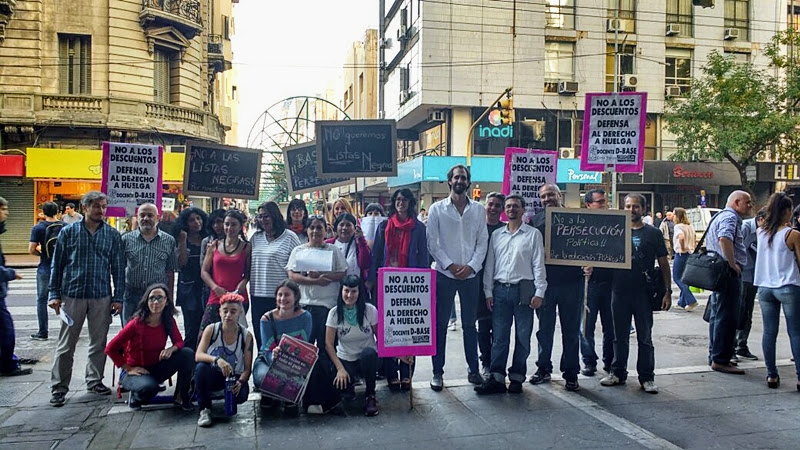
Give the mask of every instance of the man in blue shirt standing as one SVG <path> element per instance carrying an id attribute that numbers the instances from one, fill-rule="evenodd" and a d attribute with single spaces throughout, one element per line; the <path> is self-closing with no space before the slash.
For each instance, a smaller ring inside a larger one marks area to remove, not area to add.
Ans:
<path id="1" fill-rule="evenodd" d="M 48 240 L 55 239 L 65 224 L 56 218 L 59 208 L 55 202 L 45 202 L 41 207 L 45 220 L 38 223 L 32 228 L 29 243 L 29 254 L 40 257 L 40 262 L 37 268 L 37 304 L 36 308 L 38 321 L 38 332 L 30 336 L 33 340 L 47 340 L 49 335 L 47 306 L 48 302 L 48 287 L 50 276 L 50 269 L 52 258 L 51 252 L 54 248 L 53 242 L 48 245 Z"/>
<path id="2" fill-rule="evenodd" d="M 106 359 L 105 348 L 112 313 L 116 315 L 121 312 L 125 281 L 124 277 L 125 263 L 120 233 L 104 221 L 107 207 L 106 195 L 95 190 L 84 195 L 81 202 L 84 213 L 84 219 L 62 229 L 58 238 L 52 264 L 49 291 L 49 305 L 58 314 L 62 307 L 74 323 L 71 327 L 62 322 L 51 377 L 51 405 L 57 407 L 64 406 L 72 374 L 73 357 L 84 321 L 88 321 L 89 338 L 88 357 L 85 379 L 88 391 L 102 395 L 109 395 L 111 391 L 102 381 Z M 113 301 L 111 295 L 111 280 L 112 276 L 114 284 Z"/>
<path id="3" fill-rule="evenodd" d="M 716 215 L 708 227 L 706 243 L 707 250 L 718 253 L 728 262 L 729 278 L 722 290 L 713 292 L 710 297 L 710 306 L 711 310 L 709 324 L 710 349 L 709 360 L 712 370 L 732 374 L 744 374 L 744 371 L 731 364 L 735 348 L 735 338 L 739 315 L 742 286 L 742 269 L 748 261 L 742 233 L 742 216 L 748 216 L 752 208 L 751 195 L 744 191 L 738 190 L 729 195 L 725 208 Z"/>

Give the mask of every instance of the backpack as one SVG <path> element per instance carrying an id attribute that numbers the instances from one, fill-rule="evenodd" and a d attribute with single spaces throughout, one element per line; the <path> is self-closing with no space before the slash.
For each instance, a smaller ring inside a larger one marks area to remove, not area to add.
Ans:
<path id="1" fill-rule="evenodd" d="M 46 260 L 48 261 L 52 260 L 55 249 L 58 236 L 61 230 L 66 225 L 61 221 L 57 221 L 53 222 L 49 222 L 45 230 L 44 244 L 41 253 L 44 254 Z"/>

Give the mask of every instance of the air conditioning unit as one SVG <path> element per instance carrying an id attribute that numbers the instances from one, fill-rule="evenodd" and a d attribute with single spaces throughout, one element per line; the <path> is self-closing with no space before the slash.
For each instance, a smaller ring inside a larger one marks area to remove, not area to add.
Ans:
<path id="1" fill-rule="evenodd" d="M 613 32 L 617 31 L 622 32 L 628 32 L 629 29 L 632 29 L 631 21 L 627 19 L 607 19 L 607 32 Z"/>
<path id="2" fill-rule="evenodd" d="M 407 39 L 407 31 L 408 31 L 406 26 L 401 26 L 397 31 L 397 37 L 398 41 L 402 41 Z"/>
<path id="3" fill-rule="evenodd" d="M 739 37 L 739 29 L 735 28 L 726 28 L 724 31 L 724 39 L 727 40 L 731 40 L 738 39 Z"/>
<path id="4" fill-rule="evenodd" d="M 668 97 L 679 97 L 682 95 L 682 91 L 680 86 L 674 85 L 676 86 L 666 86 L 665 92 L 665 96 Z"/>
<path id="5" fill-rule="evenodd" d="M 666 29 L 666 36 L 675 36 L 680 34 L 680 25 L 678 24 L 667 24 Z"/>
<path id="6" fill-rule="evenodd" d="M 441 110 L 433 110 L 428 113 L 428 123 L 437 122 L 444 122 L 445 120 L 445 112 Z"/>
<path id="7" fill-rule="evenodd" d="M 391 49 L 392 47 L 392 42 L 391 38 L 381 38 L 379 42 L 380 48 Z"/>
<path id="8" fill-rule="evenodd" d="M 638 75 L 634 74 L 624 74 L 623 77 L 623 87 L 628 88 L 634 88 L 637 86 L 638 82 Z"/>
<path id="9" fill-rule="evenodd" d="M 576 157 L 576 153 L 574 148 L 570 147 L 561 147 L 563 148 L 559 148 L 559 158 L 562 159 L 575 159 Z"/>
<path id="10" fill-rule="evenodd" d="M 410 97 L 410 92 L 407 90 L 401 90 L 400 93 L 399 98 L 399 102 L 401 105 L 408 101 Z"/>
<path id="11" fill-rule="evenodd" d="M 572 81 L 559 81 L 557 89 L 559 95 L 573 95 L 577 93 L 579 89 L 579 83 Z"/>

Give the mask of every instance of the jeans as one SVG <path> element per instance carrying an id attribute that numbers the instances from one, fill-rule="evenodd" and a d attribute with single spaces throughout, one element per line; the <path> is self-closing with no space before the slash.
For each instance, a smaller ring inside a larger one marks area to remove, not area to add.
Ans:
<path id="1" fill-rule="evenodd" d="M 557 308 L 560 321 L 562 338 L 562 353 L 560 366 L 564 379 L 568 381 L 575 381 L 580 370 L 579 355 L 579 338 L 581 318 L 581 310 L 583 303 L 583 279 L 567 284 L 549 285 L 545 295 L 544 303 L 536 312 L 539 322 L 539 329 L 536 334 L 538 345 L 537 374 L 550 374 L 553 370 L 551 359 L 555 328 Z"/>
<path id="2" fill-rule="evenodd" d="M 684 284 L 681 279 L 683 273 L 685 269 L 689 253 L 676 253 L 674 258 L 672 271 L 673 279 L 680 290 L 679 299 L 677 305 L 680 307 L 685 307 L 696 303 L 697 301 L 690 289 L 688 285 Z"/>
<path id="3" fill-rule="evenodd" d="M 732 273 L 729 280 L 722 291 L 714 291 L 710 297 L 711 310 L 709 322 L 710 351 L 709 356 L 710 361 L 727 366 L 734 355 L 735 338 L 739 315 L 739 305 L 741 296 L 742 284 L 741 277 Z"/>
<path id="4" fill-rule="evenodd" d="M 376 349 L 368 347 L 361 351 L 359 359 L 355 361 L 340 360 L 340 361 L 350 377 L 350 381 L 347 387 L 341 391 L 353 390 L 353 380 L 360 377 L 364 380 L 366 387 L 365 395 L 375 395 L 376 381 L 376 376 L 378 364 L 378 358 Z M 331 373 L 336 374 L 336 368 L 332 366 Z"/>
<path id="5" fill-rule="evenodd" d="M 195 375 L 195 391 L 197 398 L 198 405 L 200 409 L 210 409 L 212 401 L 212 393 L 226 388 L 226 379 L 219 369 L 206 362 L 201 362 L 196 364 Z M 243 383 L 236 398 L 236 404 L 242 404 L 247 401 L 249 393 L 249 387 L 248 383 Z M 237 379 L 241 374 L 236 374 Z"/>
<path id="6" fill-rule="evenodd" d="M 260 321 L 263 314 L 276 308 L 276 299 L 273 297 L 257 297 L 251 295 L 251 310 L 250 310 L 253 327 L 253 331 L 257 344 L 257 349 L 262 349 L 262 339 L 260 327 Z"/>
<path id="7" fill-rule="evenodd" d="M 482 283 L 481 283 L 477 305 L 476 317 L 477 323 L 477 334 L 479 353 L 479 360 L 484 369 L 488 369 L 491 363 L 491 349 L 493 344 L 492 321 L 492 313 L 486 306 L 486 298 L 483 289 Z M 482 270 L 479 275 L 482 281 Z"/>
<path id="8" fill-rule="evenodd" d="M 527 367 L 526 361 L 530 353 L 534 311 L 528 304 L 519 304 L 520 293 L 518 284 L 510 285 L 495 283 L 493 290 L 493 309 L 492 318 L 494 334 L 494 340 L 491 353 L 492 357 L 490 369 L 493 377 L 498 381 L 505 382 L 506 370 L 506 364 L 508 359 L 512 322 L 515 330 L 515 346 L 512 358 L 512 364 L 508 371 L 508 376 L 511 381 L 524 382 L 526 378 Z"/>
<path id="9" fill-rule="evenodd" d="M 7 373 L 12 372 L 20 366 L 14 356 L 15 340 L 15 334 L 13 320 L 7 307 L 5 298 L 0 298 L 0 372 Z"/>
<path id="10" fill-rule="evenodd" d="M 611 282 L 594 283 L 590 282 L 588 286 L 587 303 L 588 307 L 585 328 L 580 335 L 580 346 L 584 364 L 589 367 L 596 367 L 599 357 L 595 350 L 595 330 L 598 315 L 599 314 L 602 328 L 602 359 L 604 367 L 610 367 L 614 357 L 614 331 L 611 307 Z"/>
<path id="11" fill-rule="evenodd" d="M 612 309 L 615 336 L 614 341 L 614 359 L 612 363 L 612 373 L 622 380 L 627 380 L 627 364 L 629 353 L 630 329 L 632 317 L 635 324 L 638 351 L 637 360 L 637 370 L 640 383 L 654 380 L 655 359 L 652 338 L 653 314 L 645 292 L 645 282 L 643 278 L 640 286 L 631 286 L 625 292 L 615 291 L 612 294 L 611 310 Z"/>
<path id="12" fill-rule="evenodd" d="M 194 351 L 184 347 L 174 353 L 169 359 L 160 361 L 154 365 L 146 368 L 150 374 L 140 375 L 132 375 L 126 374 L 120 381 L 121 386 L 131 392 L 132 399 L 146 404 L 159 393 L 159 384 L 177 372 L 176 400 L 179 396 L 182 401 L 189 401 L 189 386 L 194 366 Z"/>
<path id="13" fill-rule="evenodd" d="M 784 312 L 789 339 L 795 366 L 797 379 L 800 380 L 800 286 L 788 285 L 777 288 L 766 288 L 762 287 L 758 289 L 758 297 L 763 320 L 762 346 L 768 377 L 777 377 L 778 373 L 776 365 L 776 341 L 779 329 L 780 312 L 781 306 Z"/>
<path id="14" fill-rule="evenodd" d="M 122 328 L 128 323 L 135 312 L 138 305 L 144 295 L 145 289 L 126 288 L 123 300 L 123 308 L 120 317 Z"/>
<path id="15" fill-rule="evenodd" d="M 49 270 L 45 272 L 37 271 L 37 299 L 36 308 L 38 323 L 38 334 L 41 336 L 48 336 L 49 332 L 48 321 L 48 301 L 49 289 L 48 289 L 50 274 Z"/>
<path id="16" fill-rule="evenodd" d="M 476 308 L 480 283 L 477 277 L 460 280 L 453 279 L 441 273 L 437 273 L 436 280 L 436 326 L 437 354 L 432 357 L 433 375 L 443 375 L 444 371 L 448 320 L 450 313 L 453 308 L 455 295 L 458 291 L 460 301 L 464 351 L 469 373 L 479 374 L 478 363 L 476 317 Z"/>
<path id="17" fill-rule="evenodd" d="M 755 299 L 758 288 L 749 282 L 743 281 L 742 294 L 740 308 L 740 314 L 735 337 L 735 352 L 743 354 L 749 352 L 748 340 L 752 325 L 752 316 L 754 308 Z"/>

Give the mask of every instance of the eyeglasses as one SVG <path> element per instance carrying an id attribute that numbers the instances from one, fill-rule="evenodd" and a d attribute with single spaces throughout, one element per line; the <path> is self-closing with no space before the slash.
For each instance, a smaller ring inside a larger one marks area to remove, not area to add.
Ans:
<path id="1" fill-rule="evenodd" d="M 167 297 L 166 296 L 156 295 L 158 296 L 154 296 L 148 297 L 148 301 L 152 303 L 161 303 L 166 301 L 167 299 Z"/>
<path id="2" fill-rule="evenodd" d="M 312 214 L 314 215 L 309 215 L 309 220 L 314 220 L 314 219 L 318 220 L 325 221 L 325 216 L 322 214 Z"/>

